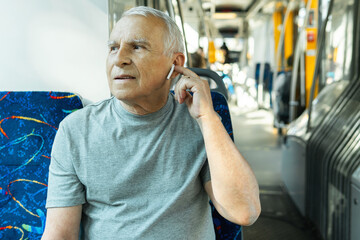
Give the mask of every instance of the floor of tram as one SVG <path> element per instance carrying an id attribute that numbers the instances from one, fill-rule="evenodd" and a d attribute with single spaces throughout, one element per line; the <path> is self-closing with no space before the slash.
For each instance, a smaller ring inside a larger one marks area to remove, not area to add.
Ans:
<path id="1" fill-rule="evenodd" d="M 273 117 L 270 111 L 254 109 L 247 112 L 243 112 L 236 106 L 230 106 L 232 121 L 234 132 L 235 143 L 242 154 L 247 160 L 251 166 L 257 178 L 260 188 L 260 197 L 262 208 L 262 212 L 256 223 L 248 227 L 244 227 L 244 231 L 243 235 L 245 240 L 285 240 L 289 239 L 294 240 L 316 240 L 321 238 L 317 237 L 316 230 L 312 229 L 300 214 L 285 190 L 281 178 L 281 152 L 283 137 L 278 135 L 277 130 L 273 128 Z"/>

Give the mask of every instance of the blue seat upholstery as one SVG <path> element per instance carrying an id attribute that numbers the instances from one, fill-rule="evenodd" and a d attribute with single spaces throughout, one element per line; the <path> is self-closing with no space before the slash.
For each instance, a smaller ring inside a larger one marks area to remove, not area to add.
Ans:
<path id="1" fill-rule="evenodd" d="M 242 227 L 229 221 L 224 218 L 218 213 L 214 207 L 210 201 L 210 203 L 212 208 L 212 212 L 213 222 L 215 230 L 217 240 L 242 240 Z M 226 129 L 232 140 L 234 140 L 232 126 L 229 109 L 227 102 L 223 95 L 217 92 L 211 92 L 213 103 L 214 110 L 218 113 L 221 118 L 222 123 Z"/>
<path id="2" fill-rule="evenodd" d="M 47 191 L 48 171 L 50 160 L 50 155 L 53 142 L 60 121 L 70 113 L 82 107 L 81 99 L 75 95 L 70 93 L 50 92 L 0 92 L 0 239 L 40 239 L 44 230 L 46 213 L 45 204 Z"/>

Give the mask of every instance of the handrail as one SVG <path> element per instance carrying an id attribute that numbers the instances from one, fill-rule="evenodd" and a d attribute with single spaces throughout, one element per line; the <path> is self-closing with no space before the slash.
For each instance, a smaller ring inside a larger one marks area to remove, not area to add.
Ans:
<path id="1" fill-rule="evenodd" d="M 290 4 L 294 4 L 296 2 L 293 0 L 290 2 L 289 2 L 283 21 L 281 31 L 276 53 L 275 60 L 275 66 L 273 76 L 273 83 L 275 86 L 276 79 L 278 72 L 279 65 L 278 64 L 282 50 L 284 42 L 285 35 L 285 31 L 290 13 L 293 9 L 292 9 Z M 282 66 L 284 64 L 281 64 L 281 68 Z"/>
<path id="2" fill-rule="evenodd" d="M 190 70 L 194 72 L 201 77 L 201 76 L 210 78 L 215 81 L 215 82 L 217 85 L 217 87 L 211 90 L 217 91 L 223 95 L 224 95 L 225 99 L 228 100 L 228 93 L 225 85 L 221 77 L 215 72 L 209 69 L 195 68 L 189 68 Z"/>
<path id="3" fill-rule="evenodd" d="M 302 45 L 301 41 L 303 38 L 304 30 L 307 25 L 308 21 L 309 13 L 311 5 L 312 0 L 308 0 L 306 7 L 306 13 L 305 17 L 304 26 L 302 27 L 297 40 L 295 49 L 294 64 L 292 74 L 291 84 L 290 99 L 289 105 L 290 107 L 290 112 L 289 121 L 292 122 L 295 118 L 295 108 L 298 104 L 298 102 L 296 102 L 296 96 L 297 80 L 300 55 L 301 54 L 301 45 Z"/>
<path id="4" fill-rule="evenodd" d="M 330 0 L 329 6 L 326 18 L 324 22 L 321 27 L 320 34 L 317 44 L 316 61 L 315 68 L 313 76 L 312 84 L 310 93 L 309 104 L 308 117 L 307 132 L 309 132 L 311 127 L 311 121 L 312 105 L 312 101 L 314 97 L 315 88 L 316 84 L 316 79 L 318 78 L 319 74 L 320 65 L 322 58 L 324 44 L 326 31 L 326 26 L 328 22 L 329 17 L 332 10 L 334 0 Z"/>

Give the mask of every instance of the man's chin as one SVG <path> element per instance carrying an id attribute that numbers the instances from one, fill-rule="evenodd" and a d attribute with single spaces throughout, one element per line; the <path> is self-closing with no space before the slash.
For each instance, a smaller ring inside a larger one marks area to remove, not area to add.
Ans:
<path id="1" fill-rule="evenodd" d="M 131 91 L 123 91 L 119 90 L 121 91 L 111 91 L 112 95 L 113 96 L 119 100 L 124 101 L 130 101 L 135 99 L 134 93 Z"/>

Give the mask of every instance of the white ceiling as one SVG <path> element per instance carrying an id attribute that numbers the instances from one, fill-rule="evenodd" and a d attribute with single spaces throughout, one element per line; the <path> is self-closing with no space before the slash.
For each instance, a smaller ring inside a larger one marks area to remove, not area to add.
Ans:
<path id="1" fill-rule="evenodd" d="M 227 12 L 232 10 L 232 9 L 237 13 L 238 17 L 234 19 L 229 20 L 229 19 L 225 20 L 219 19 L 213 19 L 213 22 L 215 26 L 219 31 L 223 31 L 225 29 L 229 30 L 230 29 L 234 29 L 235 32 L 237 28 L 237 30 L 241 33 L 242 26 L 245 18 L 248 11 L 257 1 L 262 1 L 260 0 L 214 0 L 212 1 L 215 5 L 215 10 L 218 11 L 223 11 Z"/>
<path id="2" fill-rule="evenodd" d="M 215 5 L 218 7 L 223 6 L 227 6 L 235 8 L 237 8 L 245 10 L 249 7 L 254 0 L 215 0 Z"/>

